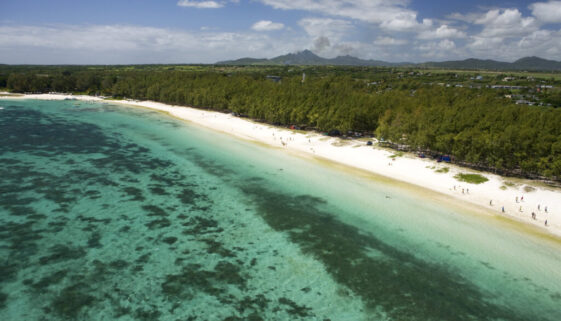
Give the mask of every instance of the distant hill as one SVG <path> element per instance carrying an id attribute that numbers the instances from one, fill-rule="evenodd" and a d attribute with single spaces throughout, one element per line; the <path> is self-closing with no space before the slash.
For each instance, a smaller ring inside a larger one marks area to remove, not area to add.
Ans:
<path id="1" fill-rule="evenodd" d="M 300 52 L 283 55 L 269 59 L 264 59 L 244 58 L 236 60 L 223 61 L 215 63 L 221 65 L 339 65 L 362 66 L 396 66 L 410 63 L 392 63 L 375 60 L 365 60 L 347 55 L 329 59 L 321 57 L 309 50 L 305 50 Z"/>
<path id="2" fill-rule="evenodd" d="M 528 57 L 522 58 L 514 62 L 513 65 L 515 65 L 517 69 L 528 70 L 561 70 L 561 62 L 558 61 L 548 60 L 533 56 L 534 57 Z"/>
<path id="3" fill-rule="evenodd" d="M 474 69 L 497 70 L 520 70 L 543 71 L 561 71 L 561 62 L 535 57 L 525 57 L 511 63 L 492 60 L 469 59 L 458 61 L 430 62 L 419 64 L 419 66 L 436 68 L 459 69 Z"/>
<path id="4" fill-rule="evenodd" d="M 366 60 L 348 55 L 329 59 L 321 57 L 308 50 L 305 50 L 300 52 L 283 55 L 269 59 L 242 58 L 242 59 L 217 62 L 216 64 L 225 65 L 315 65 L 380 66 L 386 67 L 395 66 L 407 66 L 431 68 L 458 69 L 483 70 L 516 70 L 539 71 L 561 71 L 561 62 L 535 57 L 525 57 L 511 63 L 492 60 L 486 60 L 470 58 L 465 60 L 437 62 L 428 62 L 416 64 L 404 62 L 402 63 L 393 63 L 377 60 Z"/>

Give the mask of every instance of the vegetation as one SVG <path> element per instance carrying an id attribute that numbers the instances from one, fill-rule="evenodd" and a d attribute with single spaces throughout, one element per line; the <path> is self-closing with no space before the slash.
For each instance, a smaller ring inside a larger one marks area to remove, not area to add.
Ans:
<path id="1" fill-rule="evenodd" d="M 453 177 L 460 181 L 469 183 L 474 184 L 480 184 L 488 181 L 488 179 L 482 175 L 476 174 L 459 173 Z"/>
<path id="2" fill-rule="evenodd" d="M 449 167 L 445 167 L 435 170 L 436 173 L 448 173 L 449 171 Z"/>
<path id="3" fill-rule="evenodd" d="M 483 79 L 474 79 L 475 74 L 452 72 L 431 73 L 430 70 L 363 67 L 302 66 L 198 66 L 178 65 L 106 66 L 7 66 L 0 66 L 0 87 L 5 87 L 14 92 L 70 92 L 145 100 L 230 112 L 277 125 L 296 125 L 301 128 L 330 132 L 335 130 L 346 135 L 373 135 L 401 150 L 417 150 L 431 156 L 449 154 L 459 164 L 500 173 L 561 180 L 561 107 L 560 81 L 552 78 L 519 77 L 509 83 L 525 87 L 516 91 L 491 89 L 485 86 L 502 83 L 507 73 L 485 74 Z M 512 94 L 530 96 L 545 106 L 515 105 L 511 99 L 504 97 Z M 538 90 L 536 86 L 545 84 L 554 88 Z M 273 81 L 268 75 L 278 76 L 281 81 Z"/>

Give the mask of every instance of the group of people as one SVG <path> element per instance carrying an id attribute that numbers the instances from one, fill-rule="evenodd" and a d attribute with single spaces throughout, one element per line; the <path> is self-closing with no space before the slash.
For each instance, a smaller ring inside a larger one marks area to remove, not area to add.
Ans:
<path id="1" fill-rule="evenodd" d="M 516 203 L 519 203 L 524 201 L 524 196 L 521 196 L 520 199 L 517 195 L 515 199 Z M 531 216 L 533 220 L 536 220 L 537 218 L 537 214 L 533 211 L 532 210 Z M 505 213 L 505 207 L 503 206 L 501 206 L 501 212 L 504 213 Z M 539 203 L 537 206 L 538 211 L 541 211 L 541 206 Z M 548 208 L 546 205 L 544 208 L 545 213 L 548 213 Z M 493 206 L 493 200 L 490 200 L 489 203 L 490 206 Z M 548 227 L 548 220 L 546 219 L 544 223 L 546 227 L 547 225 Z M 523 212 L 523 209 L 521 205 L 519 208 L 520 213 L 521 212 Z M 455 190 L 455 185 L 454 188 Z"/>
<path id="2" fill-rule="evenodd" d="M 520 200 L 518 196 L 517 195 L 515 199 L 516 203 L 522 202 L 524 201 L 524 197 L 522 196 L 521 195 Z M 533 211 L 532 210 L 531 216 L 533 220 L 537 220 L 537 214 Z M 537 207 L 538 211 L 541 211 L 541 204 L 538 204 Z M 546 218 L 543 225 L 548 226 L 548 221 Z M 544 208 L 545 213 L 548 213 L 548 208 L 546 205 Z M 520 212 L 522 212 L 522 206 L 520 206 Z M 503 213 L 504 211 L 504 206 L 503 208 Z"/>
<path id="3" fill-rule="evenodd" d="M 464 188 L 466 189 L 460 187 L 459 185 L 458 189 L 461 188 L 462 193 L 463 194 L 467 194 L 465 193 L 469 194 L 469 188 Z M 454 184 L 453 189 L 456 190 L 456 185 L 455 186 Z"/>

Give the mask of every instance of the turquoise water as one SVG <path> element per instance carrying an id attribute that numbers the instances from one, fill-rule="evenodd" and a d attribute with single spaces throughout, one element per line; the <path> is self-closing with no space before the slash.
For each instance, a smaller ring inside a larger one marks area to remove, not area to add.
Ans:
<path id="1" fill-rule="evenodd" d="M 0 320 L 457 320 L 560 320 L 561 313 L 561 250 L 558 245 L 515 230 L 492 218 L 464 213 L 425 200 L 397 187 L 339 171 L 327 166 L 196 127 L 152 111 L 85 102 L 1 100 L 0 119 Z"/>

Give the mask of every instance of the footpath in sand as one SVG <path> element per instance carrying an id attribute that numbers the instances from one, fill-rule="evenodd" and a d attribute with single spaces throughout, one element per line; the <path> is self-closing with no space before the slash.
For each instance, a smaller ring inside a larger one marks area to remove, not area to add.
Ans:
<path id="1" fill-rule="evenodd" d="M 324 136 L 317 133 L 297 131 L 272 126 L 255 122 L 228 114 L 203 110 L 187 107 L 168 105 L 150 101 L 112 100 L 106 102 L 142 107 L 165 112 L 175 117 L 218 131 L 294 152 L 324 159 L 425 188 L 477 206 L 491 212 L 540 227 L 557 236 L 561 236 L 561 190 L 548 187 L 533 181 L 507 178 L 487 173 L 479 173 L 490 180 L 481 184 L 471 184 L 457 181 L 454 176 L 459 173 L 475 173 L 474 171 L 449 164 L 439 163 L 433 160 L 419 158 L 407 153 L 400 157 L 390 157 L 397 152 L 367 145 L 365 140 L 345 140 Z M 102 102 L 101 98 L 89 96 L 75 96 L 55 94 L 41 94 L 39 95 L 4 96 L 9 99 L 34 99 L 55 100 L 72 99 Z M 448 167 L 448 172 L 436 171 Z M 536 213 L 536 218 L 532 219 L 532 212 Z"/>

